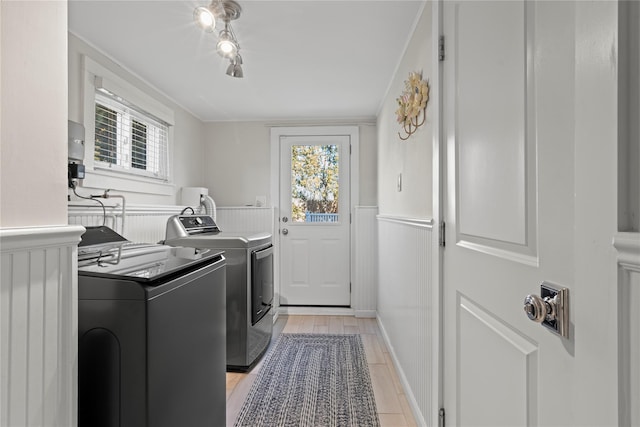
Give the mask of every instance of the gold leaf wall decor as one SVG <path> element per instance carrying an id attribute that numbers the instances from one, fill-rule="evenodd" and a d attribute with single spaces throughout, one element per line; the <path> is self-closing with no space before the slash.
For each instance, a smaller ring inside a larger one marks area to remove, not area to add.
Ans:
<path id="1" fill-rule="evenodd" d="M 410 72 L 408 80 L 405 81 L 405 89 L 400 96 L 396 99 L 398 103 L 398 108 L 396 112 L 397 120 L 402 126 L 402 130 L 406 136 L 403 136 L 399 131 L 398 134 L 401 140 L 406 140 L 426 121 L 426 108 L 429 98 L 429 82 L 422 79 L 421 73 L 415 72 Z"/>

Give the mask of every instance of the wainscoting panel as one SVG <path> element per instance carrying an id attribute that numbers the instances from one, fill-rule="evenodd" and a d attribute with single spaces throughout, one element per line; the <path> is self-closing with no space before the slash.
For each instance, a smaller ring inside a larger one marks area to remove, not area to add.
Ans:
<path id="1" fill-rule="evenodd" d="M 619 233 L 614 239 L 614 245 L 618 253 L 619 333 L 619 426 L 628 427 L 640 425 L 640 407 L 637 403 L 640 399 L 640 315 L 637 309 L 640 304 L 640 233 Z"/>
<path id="2" fill-rule="evenodd" d="M 355 210 L 354 231 L 355 235 L 353 240 L 354 244 L 353 252 L 352 281 L 353 285 L 352 296 L 352 307 L 357 317 L 375 317 L 376 313 L 378 281 L 378 259 L 377 255 L 378 239 L 378 227 L 376 217 L 378 211 L 377 207 L 356 206 Z"/>
<path id="3" fill-rule="evenodd" d="M 77 420 L 77 247 L 83 228 L 72 226 L 0 229 L 1 254 L 0 309 L 1 348 L 0 352 L 1 368 L 0 394 L 1 398 L 0 426 L 76 426 Z"/>
<path id="4" fill-rule="evenodd" d="M 106 214 L 103 214 L 101 208 L 92 209 L 92 207 L 80 207 L 68 206 L 68 219 L 69 225 L 95 226 L 99 226 L 103 225 L 113 229 L 120 233 L 122 230 L 121 225 L 116 216 L 113 212 L 114 208 L 110 206 L 105 208 Z"/>
<path id="5" fill-rule="evenodd" d="M 268 232 L 273 234 L 274 220 L 274 209 L 270 207 L 218 207 L 217 212 L 217 222 L 221 230 L 231 232 Z"/>
<path id="6" fill-rule="evenodd" d="M 69 204 L 68 211 L 69 224 L 74 224 L 86 226 L 92 226 L 105 225 L 111 228 L 133 242 L 148 243 L 156 243 L 165 238 L 167 219 L 173 215 L 179 214 L 184 208 L 183 206 L 147 205 L 126 205 L 126 212 L 123 225 L 123 214 L 121 205 L 100 199 L 105 204 L 106 216 L 103 215 L 102 208 L 96 203 L 75 203 Z"/>
<path id="7" fill-rule="evenodd" d="M 101 206 L 96 203 L 74 202 L 69 205 L 69 224 L 88 226 L 106 225 L 133 242 L 156 243 L 165 239 L 167 221 L 171 216 L 180 214 L 185 206 L 163 205 L 126 205 L 126 213 L 123 227 L 123 214 L 121 205 L 100 199 L 106 206 L 106 216 L 104 216 Z M 237 207 L 217 207 L 217 222 L 221 230 L 235 232 L 272 232 L 273 226 L 273 208 Z"/>
<path id="8" fill-rule="evenodd" d="M 167 221 L 170 217 L 179 213 L 174 210 L 173 212 L 160 211 L 156 212 L 132 212 L 126 216 L 124 236 L 130 240 L 136 242 L 157 243 L 165 239 L 166 235 L 166 227 Z"/>
<path id="9" fill-rule="evenodd" d="M 419 424 L 426 425 L 438 411 L 433 398 L 437 394 L 438 378 L 434 378 L 437 366 L 437 348 L 438 338 L 437 323 L 437 293 L 431 275 L 433 227 L 431 221 L 427 221 L 378 216 L 379 275 L 378 308 L 378 320 L 384 337 L 391 352 L 409 401 Z"/>

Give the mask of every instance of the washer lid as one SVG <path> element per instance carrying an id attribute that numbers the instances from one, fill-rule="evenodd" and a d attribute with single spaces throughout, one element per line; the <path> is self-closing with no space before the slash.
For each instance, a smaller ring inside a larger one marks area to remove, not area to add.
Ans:
<path id="1" fill-rule="evenodd" d="M 97 257 L 89 259 L 79 260 L 78 267 L 78 276 L 85 276 L 118 279 L 132 279 L 137 282 L 153 285 L 153 282 L 183 271 L 191 270 L 196 267 L 223 259 L 221 251 L 147 244 L 131 244 L 101 252 Z"/>
<path id="2" fill-rule="evenodd" d="M 110 228 L 105 226 L 86 226 L 85 231 L 81 236 L 81 240 L 78 245 L 79 249 L 79 256 L 85 253 L 92 252 L 101 251 L 120 247 L 124 244 L 129 242 L 128 240 Z"/>

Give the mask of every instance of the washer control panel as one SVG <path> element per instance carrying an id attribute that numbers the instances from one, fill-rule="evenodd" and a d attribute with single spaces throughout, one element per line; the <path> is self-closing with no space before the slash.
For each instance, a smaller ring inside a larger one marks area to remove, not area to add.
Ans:
<path id="1" fill-rule="evenodd" d="M 167 240 L 179 237 L 184 237 L 207 233 L 217 233 L 221 231 L 212 217 L 208 215 L 176 215 L 169 218 L 167 223 L 166 238 Z"/>

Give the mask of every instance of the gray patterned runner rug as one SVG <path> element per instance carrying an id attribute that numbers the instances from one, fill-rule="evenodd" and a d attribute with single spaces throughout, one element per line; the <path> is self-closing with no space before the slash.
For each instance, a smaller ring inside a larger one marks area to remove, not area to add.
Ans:
<path id="1" fill-rule="evenodd" d="M 268 353 L 237 418 L 235 426 L 254 427 L 294 427 L 347 426 L 360 427 L 379 426 L 374 397 L 364 349 L 359 335 L 287 334 L 281 334 L 275 345 Z"/>

